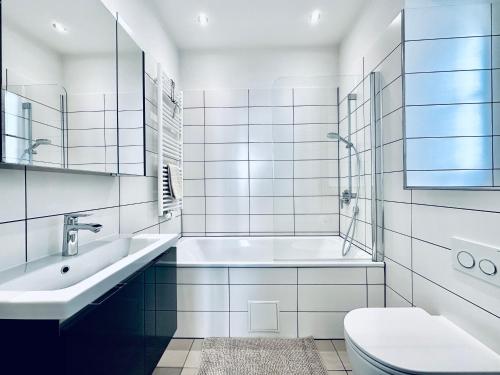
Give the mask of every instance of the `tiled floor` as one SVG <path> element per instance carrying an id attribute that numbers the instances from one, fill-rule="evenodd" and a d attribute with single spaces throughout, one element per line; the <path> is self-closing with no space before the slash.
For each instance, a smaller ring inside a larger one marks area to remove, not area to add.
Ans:
<path id="1" fill-rule="evenodd" d="M 196 375 L 200 363 L 202 339 L 175 339 L 172 340 L 160 361 L 153 375 Z M 347 356 L 344 340 L 316 340 L 317 347 L 330 375 L 352 375 L 351 368 Z"/>

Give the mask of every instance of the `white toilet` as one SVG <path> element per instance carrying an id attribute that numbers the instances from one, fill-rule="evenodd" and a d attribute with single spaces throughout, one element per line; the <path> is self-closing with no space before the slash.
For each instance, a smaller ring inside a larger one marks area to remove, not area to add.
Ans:
<path id="1" fill-rule="evenodd" d="M 419 308 L 365 308 L 352 311 L 345 317 L 344 323 L 345 337 L 348 354 L 354 375 L 410 374 L 414 375 L 425 374 L 493 374 L 500 375 L 500 356 L 473 337 L 443 317 L 431 315 Z"/>

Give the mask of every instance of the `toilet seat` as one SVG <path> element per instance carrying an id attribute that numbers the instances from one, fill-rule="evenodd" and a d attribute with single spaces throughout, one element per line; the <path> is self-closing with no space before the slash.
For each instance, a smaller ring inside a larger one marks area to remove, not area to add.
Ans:
<path id="1" fill-rule="evenodd" d="M 432 316 L 420 308 L 371 308 L 354 310 L 347 314 L 344 322 L 346 343 L 362 358 L 372 366 L 388 374 L 426 375 L 443 374 L 491 374 L 500 375 L 500 356 L 473 337 L 443 317 L 439 316 Z"/>

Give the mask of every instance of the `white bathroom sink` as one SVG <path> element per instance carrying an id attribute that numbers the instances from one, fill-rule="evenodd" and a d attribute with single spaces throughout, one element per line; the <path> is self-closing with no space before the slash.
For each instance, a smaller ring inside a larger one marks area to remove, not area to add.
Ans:
<path id="1" fill-rule="evenodd" d="M 148 235 L 114 238 L 97 241 L 79 248 L 79 255 L 67 257 L 56 255 L 44 258 L 0 273 L 0 319 L 51 319 L 64 320 L 77 312 L 154 259 L 167 249 L 176 245 L 179 235 Z"/>

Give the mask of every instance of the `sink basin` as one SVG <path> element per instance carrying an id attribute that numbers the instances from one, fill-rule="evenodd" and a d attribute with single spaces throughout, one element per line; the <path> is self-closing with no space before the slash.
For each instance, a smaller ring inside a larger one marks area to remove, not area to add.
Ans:
<path id="1" fill-rule="evenodd" d="M 179 237 L 175 235 L 138 235 L 140 236 L 113 238 L 97 241 L 80 247 L 78 256 L 64 257 L 60 255 L 51 256 L 10 269 L 0 273 L 0 319 L 51 319 L 64 320 L 77 312 L 157 257 L 168 248 L 174 246 Z"/>

